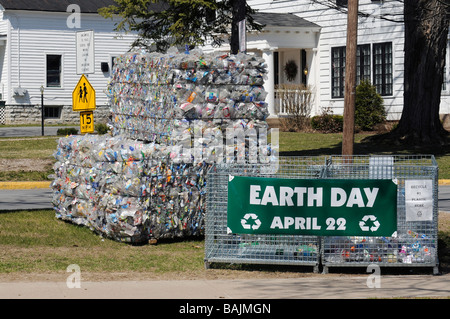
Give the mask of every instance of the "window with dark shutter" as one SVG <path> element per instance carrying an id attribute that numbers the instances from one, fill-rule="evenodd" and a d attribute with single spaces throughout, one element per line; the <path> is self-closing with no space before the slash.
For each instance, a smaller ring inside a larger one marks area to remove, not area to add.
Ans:
<path id="1" fill-rule="evenodd" d="M 336 0 L 336 5 L 342 7 L 347 7 L 348 3 L 348 0 Z"/>
<path id="2" fill-rule="evenodd" d="M 392 45 L 391 41 L 390 42 L 382 43 L 373 44 L 373 83 L 376 88 L 378 93 L 384 96 L 393 94 L 393 68 Z"/>
<path id="3" fill-rule="evenodd" d="M 46 75 L 47 87 L 61 87 L 61 55 L 47 55 L 46 58 Z"/>
<path id="4" fill-rule="evenodd" d="M 346 51 L 346 47 L 336 47 L 332 49 L 332 72 L 331 70 L 332 76 L 331 82 L 332 84 L 332 98 L 340 98 L 344 97 L 345 83 L 345 67 Z M 366 44 L 362 45 L 358 45 L 357 49 L 356 72 L 356 80 L 358 85 L 362 80 L 371 80 L 371 66 L 370 61 L 371 53 L 370 44 Z"/>
<path id="5" fill-rule="evenodd" d="M 332 62 L 331 73 L 332 79 L 331 83 L 332 89 L 332 98 L 340 98 L 344 97 L 345 81 L 345 59 L 346 47 L 336 47 L 332 49 L 332 59 L 331 64 Z"/>

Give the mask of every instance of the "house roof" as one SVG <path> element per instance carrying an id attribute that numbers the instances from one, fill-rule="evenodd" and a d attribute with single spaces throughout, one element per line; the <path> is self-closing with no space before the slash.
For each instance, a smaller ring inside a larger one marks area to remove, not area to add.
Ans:
<path id="1" fill-rule="evenodd" d="M 32 0 L 0 0 L 0 5 L 6 10 L 16 10 L 39 11 L 62 12 L 66 12 L 69 5 L 76 4 L 80 6 L 81 12 L 86 13 L 97 13 L 99 8 L 115 4 L 115 0 L 38 0 L 40 1 Z"/>
<path id="2" fill-rule="evenodd" d="M 320 28 L 320 26 L 314 23 L 309 21 L 290 13 L 277 13 L 261 12 L 257 12 L 252 16 L 256 22 L 266 26 L 267 27 L 297 27 L 316 28 Z"/>
<path id="3" fill-rule="evenodd" d="M 55 12 L 67 12 L 68 5 L 75 4 L 80 5 L 81 12 L 86 13 L 97 13 L 100 8 L 116 4 L 115 0 L 38 0 L 0 0 L 0 5 L 6 10 L 44 11 Z M 255 21 L 263 25 L 269 26 L 286 27 L 319 27 L 318 25 L 292 14 L 288 13 L 280 13 L 258 12 L 253 15 Z"/>

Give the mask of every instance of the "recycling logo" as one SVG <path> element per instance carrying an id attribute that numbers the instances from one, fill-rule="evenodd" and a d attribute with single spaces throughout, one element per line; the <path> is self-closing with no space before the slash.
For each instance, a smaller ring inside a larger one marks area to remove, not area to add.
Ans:
<path id="1" fill-rule="evenodd" d="M 370 230 L 372 232 L 377 231 L 380 226 L 380 224 L 375 215 L 365 215 L 359 223 L 359 225 L 362 231 L 368 231 Z M 366 223 L 369 219 L 372 222 L 373 226 L 369 227 Z"/>
<path id="2" fill-rule="evenodd" d="M 244 216 L 241 220 L 241 224 L 244 229 L 250 229 L 257 230 L 261 225 L 261 221 L 259 220 L 257 215 L 252 213 L 248 213 L 244 215 Z M 248 222 L 250 219 L 253 220 L 253 225 L 249 224 Z"/>

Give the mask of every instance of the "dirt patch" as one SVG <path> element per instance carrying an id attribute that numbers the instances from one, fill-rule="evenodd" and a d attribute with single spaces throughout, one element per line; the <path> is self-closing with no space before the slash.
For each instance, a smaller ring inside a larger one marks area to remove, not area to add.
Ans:
<path id="1" fill-rule="evenodd" d="M 52 167 L 54 160 L 50 159 L 0 159 L 0 171 L 24 171 L 28 172 L 33 171 L 44 172 L 48 170 Z"/>

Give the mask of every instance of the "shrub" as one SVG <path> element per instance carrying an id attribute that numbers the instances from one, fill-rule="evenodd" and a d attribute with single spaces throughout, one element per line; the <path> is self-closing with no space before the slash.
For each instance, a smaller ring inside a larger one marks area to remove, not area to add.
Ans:
<path id="1" fill-rule="evenodd" d="M 331 109 L 324 109 L 321 115 L 313 116 L 311 119 L 311 127 L 315 130 L 320 131 L 324 133 L 333 133 L 342 132 L 343 128 L 343 116 L 339 115 L 333 115 Z"/>
<path id="2" fill-rule="evenodd" d="M 380 94 L 377 93 L 375 86 L 368 81 L 363 81 L 356 87 L 355 108 L 355 125 L 363 130 L 373 130 L 374 126 L 385 121 L 386 119 L 386 113 L 383 100 Z"/>
<path id="3" fill-rule="evenodd" d="M 107 133 L 108 132 L 108 128 L 106 124 L 102 123 L 97 123 L 99 124 L 95 124 L 95 129 L 99 135 L 103 135 Z"/>
<path id="4" fill-rule="evenodd" d="M 58 136 L 61 135 L 65 136 L 68 135 L 76 135 L 78 134 L 78 130 L 74 128 L 61 128 L 57 130 L 57 134 Z"/>

